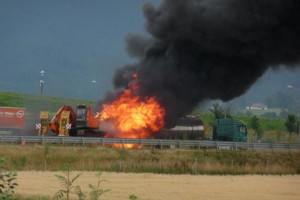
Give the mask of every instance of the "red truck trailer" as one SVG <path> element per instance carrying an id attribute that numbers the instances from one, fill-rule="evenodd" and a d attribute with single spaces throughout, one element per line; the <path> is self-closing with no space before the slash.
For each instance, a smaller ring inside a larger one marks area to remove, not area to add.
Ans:
<path id="1" fill-rule="evenodd" d="M 25 108 L 7 107 L 0 107 L 0 135 L 19 135 L 24 128 L 25 130 L 25 122 L 26 114 L 26 110 Z"/>

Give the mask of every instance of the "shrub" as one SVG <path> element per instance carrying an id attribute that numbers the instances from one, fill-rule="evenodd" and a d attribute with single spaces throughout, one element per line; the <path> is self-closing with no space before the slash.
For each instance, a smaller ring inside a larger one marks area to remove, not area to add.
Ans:
<path id="1" fill-rule="evenodd" d="M 72 178 L 70 176 L 70 172 L 69 168 L 66 172 L 66 176 L 59 175 L 55 175 L 59 180 L 60 181 L 62 186 L 64 189 L 59 190 L 55 195 L 54 199 L 62 199 L 66 194 L 67 200 L 69 200 L 69 196 L 73 189 L 77 188 L 78 191 L 78 187 L 77 187 L 73 185 L 76 180 L 81 174 L 78 174 Z"/>
<path id="2" fill-rule="evenodd" d="M 6 200 L 10 200 L 14 199 L 13 196 L 15 187 L 19 184 L 15 183 L 16 178 L 17 174 L 15 171 L 6 171 L 6 169 L 4 166 L 5 160 L 1 158 L 0 159 L 0 199 Z"/>

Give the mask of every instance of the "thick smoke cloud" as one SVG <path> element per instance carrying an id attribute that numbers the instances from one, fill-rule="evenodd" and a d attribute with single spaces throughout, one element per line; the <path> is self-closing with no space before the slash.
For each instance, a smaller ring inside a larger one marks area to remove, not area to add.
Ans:
<path id="1" fill-rule="evenodd" d="M 219 99 L 227 101 L 242 94 L 269 68 L 276 69 L 283 65 L 291 69 L 296 68 L 300 60 L 300 1 L 294 0 L 169 0 L 164 0 L 157 9 L 150 4 L 144 5 L 143 9 L 146 20 L 146 27 L 151 37 L 146 38 L 132 34 L 126 37 L 128 53 L 139 58 L 139 63 L 119 69 L 114 78 L 115 87 L 119 88 L 128 85 L 130 79 L 126 78 L 133 70 L 138 73 L 139 95 L 155 96 L 166 109 L 167 125 L 171 126 L 176 118 L 191 111 L 198 104 L 209 99 Z"/>

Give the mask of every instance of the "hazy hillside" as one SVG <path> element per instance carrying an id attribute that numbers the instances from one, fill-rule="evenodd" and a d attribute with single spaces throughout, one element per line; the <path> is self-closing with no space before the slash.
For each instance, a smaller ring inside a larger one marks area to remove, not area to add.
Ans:
<path id="1" fill-rule="evenodd" d="M 16 93 L 4 92 L 0 92 L 0 106 L 3 107 L 22 107 L 26 108 L 28 113 L 37 113 L 39 114 L 41 110 L 47 110 L 51 112 L 55 112 L 63 105 L 67 105 L 74 106 L 74 107 L 78 104 L 83 104 L 88 105 L 94 107 L 96 102 L 92 101 L 84 100 L 68 98 L 61 98 L 45 96 L 40 96 L 24 94 Z"/>

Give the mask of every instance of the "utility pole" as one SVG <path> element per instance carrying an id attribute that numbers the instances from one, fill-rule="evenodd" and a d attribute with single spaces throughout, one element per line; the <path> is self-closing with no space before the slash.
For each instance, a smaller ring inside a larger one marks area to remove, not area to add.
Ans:
<path id="1" fill-rule="evenodd" d="M 300 143 L 300 117 L 298 120 L 298 140 Z M 300 89 L 296 87 L 294 87 L 294 86 L 289 84 L 288 86 L 287 84 L 287 88 L 294 90 L 300 91 Z"/>
<path id="2" fill-rule="evenodd" d="M 44 77 L 45 71 L 41 70 L 43 71 L 40 71 L 41 76 L 40 83 L 40 95 L 43 96 L 44 82 Z"/>
<path id="3" fill-rule="evenodd" d="M 300 119 L 299 117 L 298 124 L 298 140 L 300 144 Z"/>

